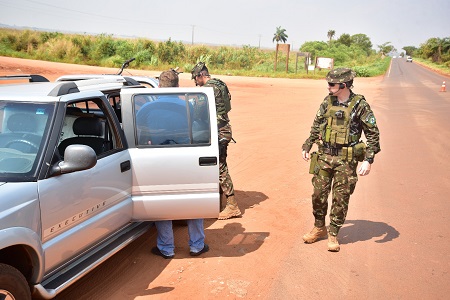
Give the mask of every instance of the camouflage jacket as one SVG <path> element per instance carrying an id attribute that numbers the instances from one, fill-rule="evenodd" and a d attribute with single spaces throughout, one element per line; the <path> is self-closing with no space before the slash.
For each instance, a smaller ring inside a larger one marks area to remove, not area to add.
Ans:
<path id="1" fill-rule="evenodd" d="M 354 113 L 350 123 L 350 130 L 352 134 L 356 134 L 360 137 L 363 131 L 366 138 L 367 149 L 366 150 L 366 158 L 374 158 L 375 154 L 380 151 L 379 132 L 374 114 L 366 100 L 362 97 L 361 101 L 354 107 Z M 311 128 L 310 135 L 301 148 L 309 153 L 314 143 L 322 144 L 322 133 L 320 130 L 321 125 L 328 122 L 324 116 L 328 107 L 328 100 L 330 96 L 327 96 L 320 105 Z M 345 102 L 340 104 L 337 99 L 337 97 L 334 97 L 333 102 L 333 106 L 348 106 L 355 95 L 351 90 L 350 98 Z"/>
<path id="2" fill-rule="evenodd" d="M 205 87 L 213 87 L 215 99 L 216 109 L 217 121 L 218 125 L 223 125 L 218 127 L 220 127 L 224 126 L 230 122 L 229 118 L 227 113 L 225 113 L 225 105 L 221 90 L 214 84 L 213 85 L 214 80 L 209 79 L 204 86 Z"/>

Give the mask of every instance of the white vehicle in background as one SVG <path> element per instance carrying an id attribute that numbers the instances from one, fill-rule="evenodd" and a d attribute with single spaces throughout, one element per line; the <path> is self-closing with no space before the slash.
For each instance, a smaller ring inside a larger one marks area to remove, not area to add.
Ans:
<path id="1" fill-rule="evenodd" d="M 411 62 L 411 64 L 413 60 L 411 56 L 407 56 L 406 61 L 407 62 Z"/>

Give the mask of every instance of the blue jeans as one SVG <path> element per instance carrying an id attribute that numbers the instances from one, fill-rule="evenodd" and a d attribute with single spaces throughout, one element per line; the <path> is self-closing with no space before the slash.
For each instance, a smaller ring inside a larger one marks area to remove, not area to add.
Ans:
<path id="1" fill-rule="evenodd" d="M 157 246 L 160 251 L 165 255 L 174 255 L 174 238 L 172 226 L 172 221 L 170 220 L 168 221 L 156 221 L 155 225 L 157 229 Z M 189 237 L 189 244 L 191 252 L 198 252 L 202 250 L 204 246 L 204 241 L 205 237 L 203 223 L 203 219 L 194 219 L 192 220 L 187 220 L 188 229 Z"/>

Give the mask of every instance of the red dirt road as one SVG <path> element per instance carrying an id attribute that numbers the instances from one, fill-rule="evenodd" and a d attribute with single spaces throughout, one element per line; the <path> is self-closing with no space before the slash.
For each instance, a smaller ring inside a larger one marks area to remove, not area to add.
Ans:
<path id="1" fill-rule="evenodd" d="M 326 239 L 310 245 L 303 243 L 301 236 L 313 227 L 310 199 L 312 187 L 307 163 L 301 159 L 301 145 L 306 138 L 320 101 L 327 94 L 326 81 L 218 76 L 228 84 L 232 95 L 231 123 L 236 144 L 230 144 L 228 163 L 243 217 L 222 221 L 210 219 L 205 221 L 206 242 L 210 245 L 211 251 L 198 258 L 190 257 L 187 242 L 187 228 L 181 224 L 175 225 L 176 257 L 169 261 L 150 254 L 150 248 L 155 245 L 156 234 L 154 229 L 127 247 L 61 294 L 56 299 L 351 299 L 447 299 L 450 289 L 450 267 L 448 223 L 449 215 L 450 164 L 446 154 L 450 148 L 450 132 L 446 123 L 450 109 L 450 93 L 438 93 L 442 80 L 421 79 L 419 66 L 395 62 L 390 73 L 383 78 L 356 78 L 354 92 L 364 94 L 375 113 L 381 133 L 381 152 L 377 156 L 370 175 L 360 178 L 350 204 L 346 223 L 339 234 L 342 250 L 338 253 L 328 253 Z M 85 73 L 113 73 L 118 70 L 0 57 L 0 74 L 41 74 L 52 80 L 64 74 Z M 181 86 L 193 86 L 189 73 L 182 73 Z M 133 75 L 157 75 L 160 73 L 128 70 Z M 440 132 L 437 139 L 429 137 L 429 132 Z M 430 98 L 432 105 L 425 105 L 423 101 Z M 415 90 L 420 83 L 423 92 Z"/>

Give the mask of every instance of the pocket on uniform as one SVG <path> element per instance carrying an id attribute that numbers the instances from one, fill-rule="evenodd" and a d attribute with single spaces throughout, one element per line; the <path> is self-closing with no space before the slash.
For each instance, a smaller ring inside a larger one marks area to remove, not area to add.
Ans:
<path id="1" fill-rule="evenodd" d="M 366 152 L 366 146 L 364 142 L 360 142 L 354 146 L 353 147 L 353 156 L 357 161 L 361 162 L 364 160 Z"/>
<path id="2" fill-rule="evenodd" d="M 316 152 L 312 152 L 310 156 L 310 163 L 309 174 L 317 174 L 318 170 L 319 170 L 318 161 L 318 153 Z"/>

